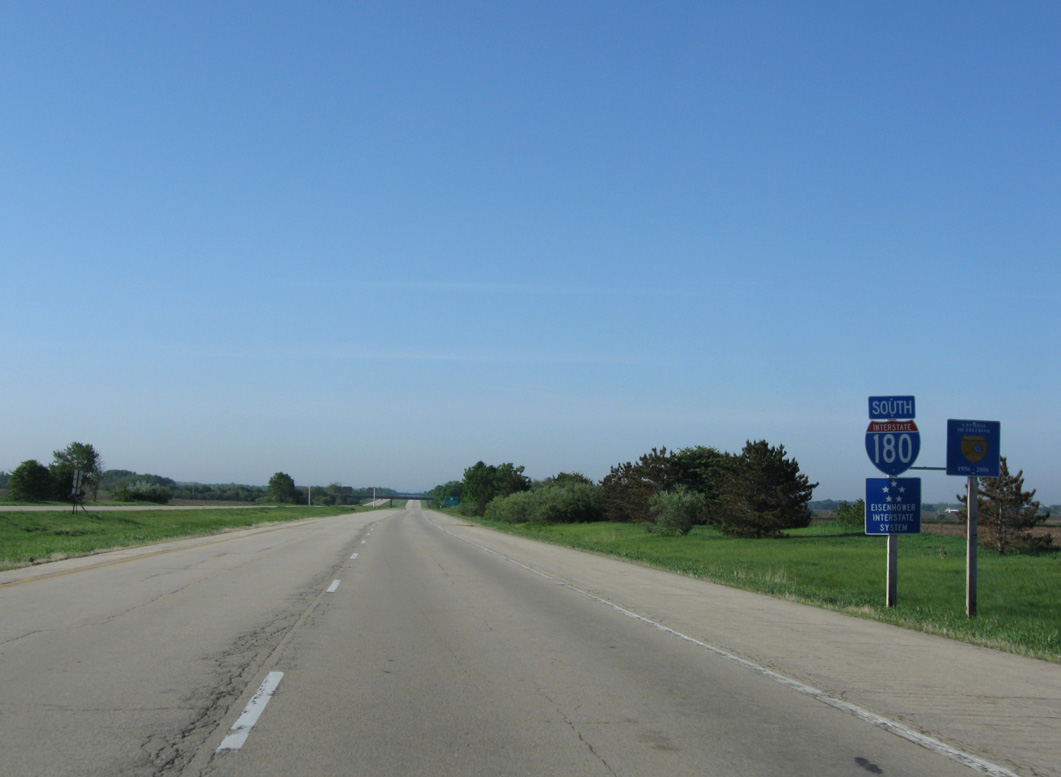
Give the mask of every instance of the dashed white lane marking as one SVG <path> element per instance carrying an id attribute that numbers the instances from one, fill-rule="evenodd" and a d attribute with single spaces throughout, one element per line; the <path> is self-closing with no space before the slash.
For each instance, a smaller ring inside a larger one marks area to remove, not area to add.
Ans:
<path id="1" fill-rule="evenodd" d="M 870 724 L 953 760 L 987 777 L 1020 777 L 1015 772 L 919 732 L 903 724 L 872 712 L 849 702 L 836 698 L 821 690 L 798 681 L 666 626 L 520 562 L 502 553 L 454 533 L 439 524 L 432 524 L 437 528 L 455 538 L 463 541 L 563 587 L 610 607 L 625 615 L 697 646 L 835 708 L 848 713 Z"/>
<path id="2" fill-rule="evenodd" d="M 326 591 L 328 593 L 334 593 L 338 588 L 340 584 L 340 580 L 336 579 L 331 584 Z"/>
<path id="3" fill-rule="evenodd" d="M 357 558 L 358 557 L 358 553 L 354 552 L 350 557 L 351 560 L 353 560 Z"/>
<path id="4" fill-rule="evenodd" d="M 219 746 L 217 751 L 228 750 L 236 751 L 240 749 L 247 739 L 251 730 L 261 715 L 283 676 L 283 672 L 276 671 L 269 673 L 264 681 Z"/>

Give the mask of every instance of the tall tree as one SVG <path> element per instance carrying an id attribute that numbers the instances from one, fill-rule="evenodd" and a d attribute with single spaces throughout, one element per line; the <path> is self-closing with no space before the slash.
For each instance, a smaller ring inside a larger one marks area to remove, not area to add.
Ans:
<path id="1" fill-rule="evenodd" d="M 807 477 L 800 473 L 799 465 L 794 459 L 786 457 L 784 446 L 772 447 L 764 439 L 756 442 L 748 441 L 740 455 L 731 457 L 721 480 L 719 497 L 715 509 L 714 521 L 722 532 L 732 536 L 763 537 L 783 536 L 783 529 L 806 527 L 813 516 L 808 505 L 817 483 L 810 483 Z"/>
<path id="2" fill-rule="evenodd" d="M 1024 550 L 1033 550 L 1050 545 L 1053 541 L 1051 535 L 1036 535 L 1029 531 L 1049 517 L 1046 513 L 1040 514 L 1040 503 L 1034 500 L 1036 490 L 1024 491 L 1023 469 L 1015 475 L 1010 475 L 1007 459 L 1003 456 L 1000 460 L 1000 474 L 998 478 L 981 478 L 978 493 L 978 540 L 986 547 L 990 547 L 1002 555 L 1007 549 Z M 960 517 L 967 520 L 967 507 L 960 510 Z M 959 495 L 961 502 L 967 505 L 967 496 Z"/>
<path id="3" fill-rule="evenodd" d="M 98 499 L 98 491 L 103 469 L 103 462 L 101 456 L 91 444 L 73 442 L 61 450 L 53 451 L 53 462 L 51 470 L 59 498 L 70 499 L 76 470 L 83 474 L 81 486 L 86 492 L 91 492 L 94 500 Z"/>
<path id="4" fill-rule="evenodd" d="M 291 476 L 282 472 L 277 472 L 270 479 L 267 488 L 267 496 L 270 501 L 274 501 L 280 503 L 295 503 L 300 501 L 300 495 Z"/>
<path id="5" fill-rule="evenodd" d="M 652 520 L 650 501 L 654 495 L 680 483 L 680 471 L 675 465 L 674 455 L 663 447 L 642 455 L 636 463 L 626 462 L 614 466 L 601 482 L 601 508 L 607 520 L 638 523 Z"/>
<path id="6" fill-rule="evenodd" d="M 524 467 L 506 463 L 497 466 L 487 465 L 481 460 L 464 471 L 462 501 L 474 503 L 476 515 L 484 516 L 488 505 L 494 498 L 507 496 L 514 493 L 530 490 L 530 479 L 523 475 Z"/>
<path id="7" fill-rule="evenodd" d="M 701 445 L 682 449 L 673 455 L 672 466 L 676 470 L 675 477 L 677 483 L 702 494 L 709 500 L 717 497 L 719 484 L 727 458 L 726 454 L 713 447 Z"/>

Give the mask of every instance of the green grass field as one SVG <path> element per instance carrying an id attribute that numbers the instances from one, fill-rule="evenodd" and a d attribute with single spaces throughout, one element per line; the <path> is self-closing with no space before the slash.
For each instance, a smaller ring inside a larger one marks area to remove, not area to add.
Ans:
<path id="1" fill-rule="evenodd" d="M 107 511 L 106 506 L 88 505 L 88 512 L 29 512 L 5 511 L 0 505 L 0 570 L 93 553 L 112 548 L 146 544 L 186 536 L 211 533 L 269 522 L 298 520 L 352 512 L 358 509 L 353 507 L 259 506 L 236 509 L 215 509 Z"/>
<path id="2" fill-rule="evenodd" d="M 865 536 L 859 529 L 825 523 L 794 531 L 785 539 L 740 539 L 726 537 L 707 527 L 697 527 L 687 537 L 661 537 L 647 532 L 643 526 L 614 523 L 546 525 L 498 525 L 482 522 L 494 528 L 576 548 L 603 553 L 679 573 L 974 643 L 1061 663 L 1061 551 L 1034 556 L 999 555 L 981 549 L 978 555 L 978 617 L 970 619 L 965 616 L 965 540 L 926 533 L 898 537 L 898 607 L 885 607 L 886 571 L 886 538 Z"/>

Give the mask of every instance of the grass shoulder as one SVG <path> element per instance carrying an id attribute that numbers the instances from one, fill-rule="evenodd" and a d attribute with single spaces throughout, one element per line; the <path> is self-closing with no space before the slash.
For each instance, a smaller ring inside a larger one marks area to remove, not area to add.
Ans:
<path id="1" fill-rule="evenodd" d="M 504 524 L 471 519 L 487 527 L 569 547 L 619 557 L 626 560 L 706 580 L 1036 658 L 1061 663 L 1061 552 L 1030 556 L 979 553 L 978 618 L 965 617 L 965 539 L 925 533 L 900 537 L 898 563 L 898 607 L 885 607 L 886 539 L 867 536 L 858 529 L 825 522 L 791 532 L 783 539 L 748 539 L 727 537 L 709 527 L 698 526 L 686 537 L 664 537 L 647 532 L 644 526 L 610 522 L 574 524 Z"/>
<path id="2" fill-rule="evenodd" d="M 93 503 L 87 511 L 43 511 L 37 512 L 5 511 L 0 505 L 0 569 L 8 569 L 94 553 L 109 549 L 149 544 L 175 538 L 215 533 L 267 523 L 301 520 L 359 511 L 364 508 L 335 506 L 259 505 L 237 509 L 223 508 L 156 509 L 108 511 L 105 505 Z"/>

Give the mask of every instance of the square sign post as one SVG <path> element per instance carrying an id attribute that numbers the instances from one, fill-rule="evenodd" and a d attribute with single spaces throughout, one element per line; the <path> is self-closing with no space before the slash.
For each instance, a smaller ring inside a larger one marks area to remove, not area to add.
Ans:
<path id="1" fill-rule="evenodd" d="M 947 475 L 967 476 L 967 567 L 966 606 L 968 619 L 977 615 L 977 553 L 978 531 L 978 477 L 1000 477 L 1000 422 L 949 419 L 947 426 Z"/>
<path id="2" fill-rule="evenodd" d="M 890 608 L 897 605 L 897 539 L 899 534 L 917 534 L 921 532 L 921 478 L 867 478 L 865 504 L 865 534 L 870 535 L 884 535 L 888 537 L 886 588 L 886 606 Z"/>
<path id="3" fill-rule="evenodd" d="M 920 449 L 920 434 L 913 420 L 915 416 L 915 397 L 908 395 L 894 396 L 870 396 L 868 406 L 870 423 L 866 435 L 866 450 L 872 464 L 890 478 L 867 478 L 865 525 L 866 534 L 886 535 L 888 539 L 886 605 L 895 608 L 897 597 L 897 573 L 898 533 L 920 533 L 920 478 L 897 478 L 915 462 Z"/>

